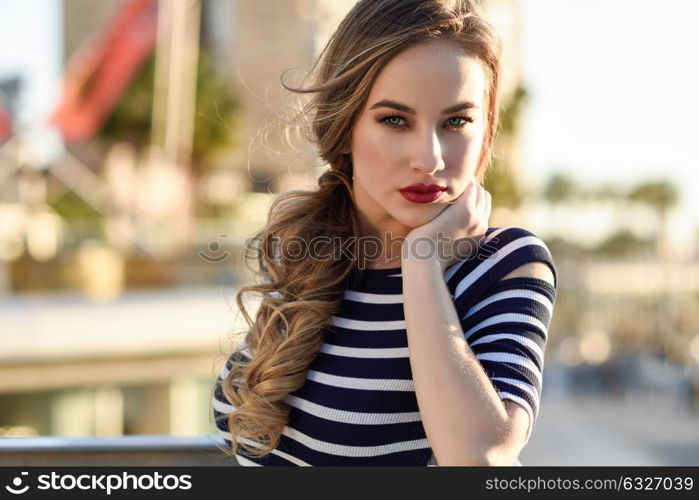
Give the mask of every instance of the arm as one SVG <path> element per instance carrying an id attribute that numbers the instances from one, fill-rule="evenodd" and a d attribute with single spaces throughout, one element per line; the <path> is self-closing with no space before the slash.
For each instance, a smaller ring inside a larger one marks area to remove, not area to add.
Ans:
<path id="1" fill-rule="evenodd" d="M 403 264 L 403 290 L 406 325 L 415 390 L 426 433 L 439 465 L 510 465 L 518 455 L 525 443 L 532 423 L 528 412 L 520 405 L 510 400 L 503 401 L 474 353 L 464 339 L 461 322 L 442 274 L 442 268 L 435 260 L 407 260 Z M 530 276 L 546 280 L 553 285 L 553 276 L 547 265 L 532 261 L 520 267 L 504 277 Z"/>

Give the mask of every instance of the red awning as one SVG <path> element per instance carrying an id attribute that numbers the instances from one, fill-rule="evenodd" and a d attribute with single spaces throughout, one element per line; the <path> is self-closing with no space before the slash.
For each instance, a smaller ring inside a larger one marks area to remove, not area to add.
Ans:
<path id="1" fill-rule="evenodd" d="M 12 134 L 13 129 L 12 118 L 8 110 L 3 106 L 2 99 L 0 99 L 0 144 L 1 144 L 8 140 Z"/>
<path id="2" fill-rule="evenodd" d="M 101 128 L 118 103 L 122 95 L 143 64 L 154 49 L 157 36 L 157 0 L 127 0 L 116 14 L 101 30 L 85 41 L 69 60 L 65 70 L 62 96 L 50 120 L 61 132 L 66 142 L 79 142 L 91 139 Z"/>

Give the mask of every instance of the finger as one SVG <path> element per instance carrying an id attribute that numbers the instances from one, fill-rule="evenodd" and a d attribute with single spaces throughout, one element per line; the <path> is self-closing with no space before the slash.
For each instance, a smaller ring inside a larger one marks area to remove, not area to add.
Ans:
<path id="1" fill-rule="evenodd" d="M 468 233 L 469 235 L 473 235 L 477 229 L 479 223 L 480 215 L 478 201 L 479 194 L 477 186 L 475 186 L 465 201 L 464 207 L 467 217 L 467 222 L 464 228 Z"/>
<path id="2" fill-rule="evenodd" d="M 480 196 L 479 200 L 480 202 L 479 209 L 478 213 L 480 218 L 480 224 L 481 228 L 485 231 L 488 225 L 488 221 L 491 203 L 491 199 L 490 194 L 483 186 L 479 186 Z"/>
<path id="3" fill-rule="evenodd" d="M 476 194 L 475 192 L 474 206 L 474 210 L 473 214 L 481 214 L 484 207 L 484 201 L 485 197 L 484 194 L 484 190 L 479 184 L 475 184 Z"/>
<path id="4" fill-rule="evenodd" d="M 488 230 L 489 224 L 489 219 L 491 214 L 492 206 L 492 198 L 489 192 L 485 190 L 486 196 L 486 208 L 484 216 L 483 225 L 484 223 L 484 232 Z"/>
<path id="5" fill-rule="evenodd" d="M 490 209 L 490 205 L 491 201 L 490 197 L 490 193 L 484 189 L 483 192 L 483 213 L 487 218 Z"/>
<path id="6" fill-rule="evenodd" d="M 471 192 L 472 192 L 474 185 L 474 184 L 473 180 L 471 180 L 462 193 L 456 198 L 448 203 L 451 204 L 458 203 L 456 202 L 462 201 L 466 203 L 468 203 L 468 199 L 472 196 Z"/>

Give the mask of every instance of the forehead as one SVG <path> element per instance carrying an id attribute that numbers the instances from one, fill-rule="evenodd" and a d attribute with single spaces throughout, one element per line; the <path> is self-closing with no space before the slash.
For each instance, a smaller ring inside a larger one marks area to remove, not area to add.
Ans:
<path id="1" fill-rule="evenodd" d="M 369 105 L 375 101 L 385 98 L 390 98 L 424 111 L 431 111 L 435 108 L 442 109 L 457 102 L 470 101 L 482 107 L 486 88 L 486 76 L 480 61 L 466 53 L 463 48 L 451 41 L 435 40 L 410 47 L 391 59 L 376 78 L 369 96 Z"/>

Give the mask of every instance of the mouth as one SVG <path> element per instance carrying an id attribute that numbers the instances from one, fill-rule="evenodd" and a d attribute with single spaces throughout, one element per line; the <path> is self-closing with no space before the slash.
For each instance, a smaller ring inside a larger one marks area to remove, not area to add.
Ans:
<path id="1" fill-rule="evenodd" d="M 411 202 L 421 204 L 430 203 L 438 200 L 447 189 L 446 187 L 434 185 L 411 185 L 400 189 L 399 191 L 406 200 Z"/>
<path id="2" fill-rule="evenodd" d="M 442 186 L 435 184 L 429 184 L 415 183 L 417 184 L 412 184 L 404 187 L 399 190 L 402 191 L 407 191 L 423 193 L 430 193 L 447 190 L 446 186 Z"/>

